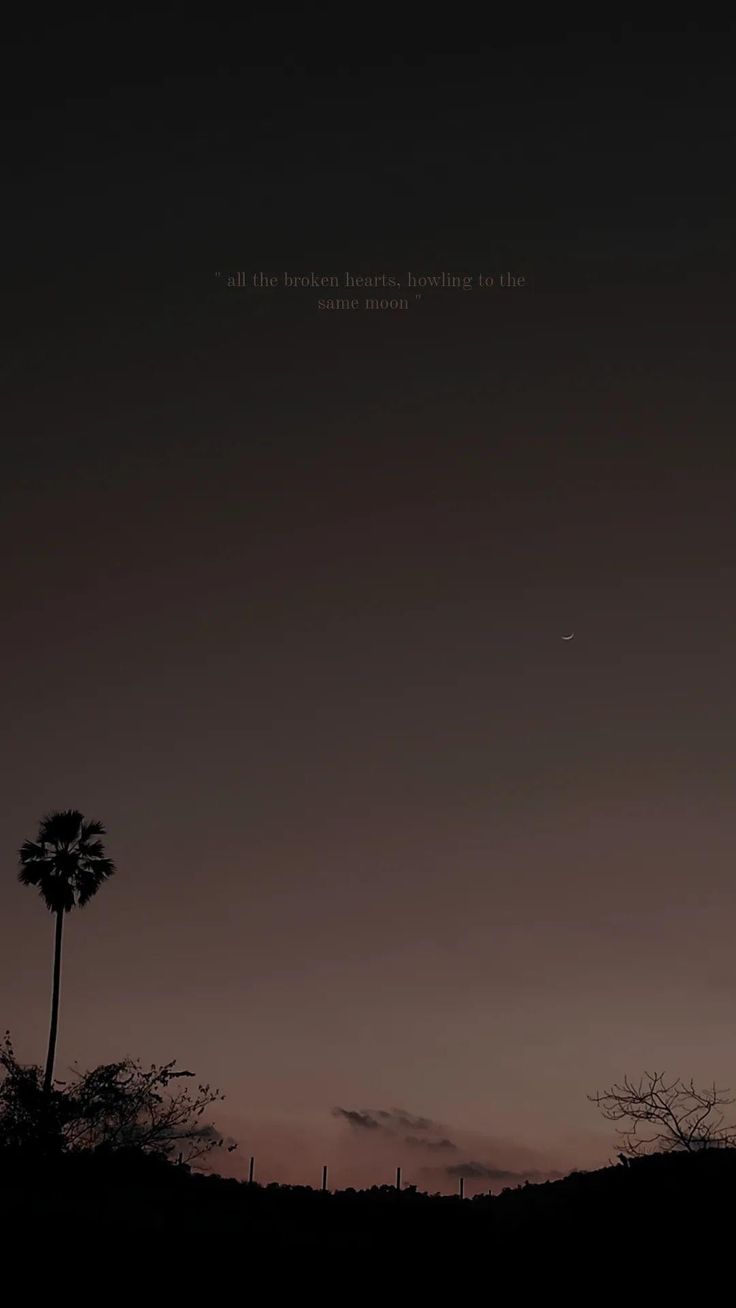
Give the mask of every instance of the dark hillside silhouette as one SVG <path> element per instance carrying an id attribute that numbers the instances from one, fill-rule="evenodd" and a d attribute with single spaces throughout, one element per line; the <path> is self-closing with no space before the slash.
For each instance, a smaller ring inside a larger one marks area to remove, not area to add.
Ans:
<path id="1" fill-rule="evenodd" d="M 305 1186 L 254 1183 L 225 1178 L 201 1169 L 202 1160 L 218 1148 L 233 1148 L 205 1118 L 210 1108 L 224 1096 L 205 1085 L 190 1093 L 179 1081 L 192 1076 L 169 1063 L 146 1071 L 131 1058 L 79 1073 L 45 1093 L 41 1068 L 18 1064 L 8 1036 L 0 1052 L 0 1231 L 16 1250 L 37 1231 L 44 1231 L 44 1247 L 70 1250 L 82 1229 L 89 1256 L 125 1257 L 128 1263 L 152 1248 L 161 1252 L 224 1242 L 254 1269 L 266 1270 L 281 1253 L 294 1254 L 328 1270 L 343 1256 L 378 1267 L 384 1263 L 415 1269 L 419 1262 L 511 1276 L 575 1265 L 578 1274 L 623 1256 L 647 1257 L 662 1289 L 674 1273 L 673 1256 L 718 1261 L 727 1242 L 736 1183 L 736 1148 L 677 1149 L 620 1159 L 619 1165 L 465 1199 L 386 1184 L 331 1192 Z"/>
<path id="2" fill-rule="evenodd" d="M 684 1273 L 700 1258 L 707 1269 L 723 1259 L 736 1182 L 736 1149 L 647 1156 L 626 1167 L 616 1166 L 466 1200 L 385 1186 L 331 1193 L 300 1186 L 261 1185 L 193 1172 L 189 1167 L 132 1149 L 102 1149 L 29 1160 L 16 1151 L 0 1151 L 0 1226 L 8 1239 L 17 1240 L 30 1230 L 42 1230 L 69 1248 L 81 1228 L 90 1250 L 103 1247 L 131 1256 L 153 1243 L 159 1250 L 214 1245 L 228 1249 L 252 1269 L 273 1269 L 272 1257 L 284 1252 L 311 1258 L 327 1272 L 340 1256 L 420 1267 L 432 1264 L 484 1268 L 489 1276 L 547 1266 L 551 1274 L 567 1263 L 579 1273 L 634 1259 L 656 1270 L 659 1284 L 669 1286 L 675 1260 L 685 1258 Z"/>

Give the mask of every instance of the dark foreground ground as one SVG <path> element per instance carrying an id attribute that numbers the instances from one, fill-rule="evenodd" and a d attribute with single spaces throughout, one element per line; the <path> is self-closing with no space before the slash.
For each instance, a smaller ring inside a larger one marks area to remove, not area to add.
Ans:
<path id="1" fill-rule="evenodd" d="M 194 1173 L 152 1158 L 136 1156 L 64 1156 L 52 1164 L 0 1156 L 0 1234 L 6 1273 L 13 1261 L 37 1275 L 52 1273 L 71 1289 L 89 1269 L 98 1266 L 103 1296 L 153 1262 L 166 1272 L 173 1298 L 179 1299 L 182 1284 L 207 1286 L 208 1301 L 216 1302 L 233 1275 L 242 1295 L 264 1283 L 276 1294 L 292 1285 L 288 1301 L 315 1293 L 331 1302 L 355 1302 L 368 1284 L 408 1296 L 418 1301 L 449 1291 L 513 1288 L 518 1302 L 526 1303 L 535 1285 L 579 1303 L 631 1298 L 636 1287 L 688 1297 L 687 1286 L 695 1286 L 696 1302 L 717 1273 L 731 1271 L 736 1225 L 736 1150 L 715 1150 L 693 1155 L 658 1155 L 632 1163 L 467 1200 L 384 1188 L 323 1194 L 305 1187 L 260 1186 Z"/>

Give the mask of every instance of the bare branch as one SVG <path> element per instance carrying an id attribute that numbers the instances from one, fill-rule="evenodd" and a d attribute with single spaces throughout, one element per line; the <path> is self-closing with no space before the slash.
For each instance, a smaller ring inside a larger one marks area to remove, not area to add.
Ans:
<path id="1" fill-rule="evenodd" d="M 607 1090 L 586 1097 L 599 1108 L 606 1121 L 629 1123 L 625 1129 L 617 1128 L 617 1134 L 623 1139 L 625 1152 L 630 1156 L 637 1156 L 653 1150 L 667 1152 L 680 1149 L 689 1151 L 722 1145 L 736 1145 L 736 1124 L 724 1124 L 723 1107 L 733 1104 L 736 1100 L 727 1090 L 718 1088 L 715 1083 L 705 1089 L 697 1089 L 692 1079 L 688 1082 L 678 1078 L 669 1081 L 664 1072 L 645 1072 L 636 1084 L 626 1075 L 621 1083 L 616 1083 Z"/>

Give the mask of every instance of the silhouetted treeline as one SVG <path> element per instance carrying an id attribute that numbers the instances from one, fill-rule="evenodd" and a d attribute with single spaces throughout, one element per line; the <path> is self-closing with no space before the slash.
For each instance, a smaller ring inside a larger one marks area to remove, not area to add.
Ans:
<path id="1" fill-rule="evenodd" d="M 155 1155 L 102 1148 L 44 1160 L 16 1151 L 0 1151 L 0 1218 L 3 1234 L 12 1240 L 27 1230 L 41 1231 L 71 1248 L 82 1230 L 88 1247 L 103 1239 L 127 1251 L 152 1237 L 162 1247 L 199 1248 L 211 1241 L 222 1243 L 256 1267 L 274 1255 L 306 1253 L 326 1260 L 345 1252 L 360 1258 L 447 1259 L 522 1269 L 527 1257 L 541 1258 L 550 1269 L 567 1260 L 576 1264 L 639 1254 L 667 1265 L 684 1258 L 687 1269 L 701 1260 L 709 1266 L 723 1254 L 736 1186 L 736 1150 L 709 1150 L 697 1155 L 671 1154 L 643 1157 L 630 1163 L 465 1200 L 387 1186 L 324 1193 L 306 1186 L 261 1185 L 199 1173 Z"/>

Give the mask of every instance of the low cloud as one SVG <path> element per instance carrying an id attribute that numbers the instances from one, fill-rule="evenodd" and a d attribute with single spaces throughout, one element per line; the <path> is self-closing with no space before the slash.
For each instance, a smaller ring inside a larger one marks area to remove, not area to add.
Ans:
<path id="1" fill-rule="evenodd" d="M 450 1150 L 455 1151 L 459 1148 L 456 1144 L 447 1138 L 436 1140 L 428 1139 L 415 1136 L 405 1136 L 404 1142 L 412 1146 L 419 1146 L 434 1150 Z"/>
<path id="2" fill-rule="evenodd" d="M 335 1107 L 332 1114 L 342 1118 L 359 1131 L 366 1129 L 374 1130 L 378 1129 L 386 1136 L 414 1147 L 422 1147 L 434 1150 L 456 1150 L 456 1144 L 445 1135 L 433 1138 L 443 1131 L 442 1125 L 428 1118 L 412 1114 L 403 1109 L 368 1109 L 358 1110 Z"/>
<path id="3" fill-rule="evenodd" d="M 440 1124 L 427 1117 L 402 1110 L 354 1108 L 349 1102 L 340 1109 L 297 1118 L 246 1117 L 223 1106 L 222 1114 L 218 1109 L 217 1125 L 227 1144 L 212 1161 L 219 1174 L 245 1179 L 249 1172 L 249 1156 L 255 1155 L 255 1178 L 258 1183 L 321 1186 L 323 1165 L 328 1164 L 328 1184 L 331 1190 L 394 1183 L 397 1166 L 401 1166 L 404 1180 L 432 1193 L 457 1193 L 460 1175 L 464 1178 L 466 1195 L 499 1190 L 529 1181 L 542 1181 L 564 1175 L 574 1166 L 604 1166 L 611 1151 L 609 1138 L 569 1139 L 555 1153 L 523 1144 L 516 1138 Z M 432 1130 L 408 1131 L 398 1117 L 429 1124 Z M 230 1139 L 239 1141 L 239 1148 L 228 1153 Z"/>
<path id="4" fill-rule="evenodd" d="M 427 1132 L 437 1129 L 437 1124 L 426 1118 L 412 1115 L 401 1109 L 392 1109 L 391 1111 L 381 1110 L 381 1117 L 388 1120 L 394 1125 L 413 1132 Z"/>
<path id="5" fill-rule="evenodd" d="M 416 1167 L 429 1186 L 433 1182 L 442 1187 L 461 1178 L 468 1182 L 485 1182 L 488 1189 L 556 1179 L 565 1173 L 543 1167 L 545 1160 L 535 1151 L 509 1140 L 459 1132 L 457 1139 L 451 1138 L 444 1126 L 430 1118 L 412 1113 L 402 1108 L 352 1109 L 338 1107 L 333 1109 L 333 1115 L 343 1120 L 351 1127 L 350 1136 L 357 1144 L 359 1139 L 371 1141 L 370 1154 L 377 1159 L 390 1146 L 392 1160 L 400 1164 L 402 1147 L 408 1146 L 415 1159 L 410 1167 Z M 439 1156 L 445 1153 L 453 1153 L 453 1160 L 441 1164 Z M 484 1161 L 479 1149 L 491 1155 L 491 1161 Z"/>
<path id="6" fill-rule="evenodd" d="M 351 1126 L 360 1129 L 377 1129 L 381 1124 L 367 1111 L 350 1110 L 339 1107 L 335 1107 L 332 1115 L 342 1117 L 349 1122 Z"/>

